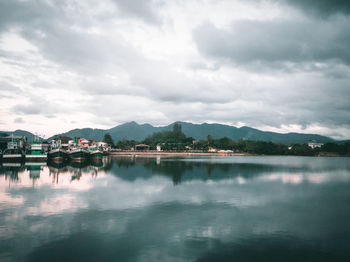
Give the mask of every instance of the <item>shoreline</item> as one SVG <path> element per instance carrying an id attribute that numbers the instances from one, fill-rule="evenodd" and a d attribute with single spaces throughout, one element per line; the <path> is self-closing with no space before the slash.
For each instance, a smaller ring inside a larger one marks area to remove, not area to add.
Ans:
<path id="1" fill-rule="evenodd" d="M 205 152 L 181 152 L 155 151 L 120 151 L 118 152 L 109 152 L 108 155 L 117 156 L 255 156 L 257 155 L 246 153 L 229 153 L 221 154 L 223 153 Z"/>
<path id="2" fill-rule="evenodd" d="M 301 155 L 267 155 L 262 154 L 240 153 L 229 153 L 207 152 L 184 152 L 156 151 L 114 151 L 112 152 L 108 152 L 107 155 L 116 156 L 303 156 Z M 348 156 L 339 155 L 331 153 L 327 154 L 324 153 L 322 154 L 311 156 L 304 156 L 307 157 L 350 157 Z"/>

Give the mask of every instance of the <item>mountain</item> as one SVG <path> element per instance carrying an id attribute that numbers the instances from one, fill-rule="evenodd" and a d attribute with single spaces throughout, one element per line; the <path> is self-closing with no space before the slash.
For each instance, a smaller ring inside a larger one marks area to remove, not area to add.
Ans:
<path id="1" fill-rule="evenodd" d="M 336 141 L 339 145 L 340 144 L 350 143 L 350 140 L 340 140 Z"/>
<path id="2" fill-rule="evenodd" d="M 114 141 L 117 141 L 126 138 L 126 139 L 140 141 L 144 139 L 155 132 L 157 132 L 161 131 L 161 128 L 157 127 L 153 127 L 152 125 L 148 124 L 142 124 L 140 125 L 133 121 L 133 122 L 126 123 L 115 127 L 108 130 L 107 131 L 112 137 Z"/>
<path id="3" fill-rule="evenodd" d="M 17 130 L 13 131 L 0 131 L 0 136 L 5 135 L 12 135 L 13 132 L 13 135 L 18 136 L 26 136 L 28 142 L 32 142 L 34 137 L 34 134 L 30 132 L 23 130 Z"/>
<path id="4" fill-rule="evenodd" d="M 299 143 L 306 143 L 311 140 L 315 140 L 320 143 L 335 142 L 332 138 L 315 134 L 289 133 L 285 134 L 273 132 L 268 132 L 244 126 L 239 128 L 233 126 L 218 124 L 210 124 L 206 123 L 202 124 L 196 124 L 185 122 L 176 122 L 166 126 L 160 127 L 155 127 L 149 124 L 138 124 L 135 122 L 129 122 L 106 130 L 100 129 L 82 128 L 84 129 L 75 129 L 59 135 L 72 137 L 83 137 L 87 139 L 99 141 L 103 139 L 104 134 L 109 133 L 115 142 L 116 142 L 124 138 L 130 140 L 134 140 L 141 141 L 153 133 L 168 130 L 172 130 L 174 124 L 176 123 L 181 124 L 182 130 L 188 137 L 192 137 L 196 139 L 205 139 L 209 134 L 214 138 L 228 137 L 234 140 L 242 139 L 277 142 L 286 144 Z"/>
<path id="5" fill-rule="evenodd" d="M 84 128 L 82 129 L 75 129 L 68 131 L 68 132 L 55 135 L 49 138 L 49 140 L 54 139 L 57 137 L 61 136 L 65 136 L 73 138 L 76 137 L 89 139 L 91 140 L 102 141 L 105 133 L 109 132 L 109 131 L 101 129 Z"/>

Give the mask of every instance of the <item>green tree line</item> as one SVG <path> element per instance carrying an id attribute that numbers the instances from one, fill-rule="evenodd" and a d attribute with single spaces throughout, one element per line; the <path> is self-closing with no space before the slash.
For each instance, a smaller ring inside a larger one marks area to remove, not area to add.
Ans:
<path id="1" fill-rule="evenodd" d="M 128 140 L 125 138 L 117 142 L 116 147 L 123 150 L 129 150 L 136 145 L 141 143 L 149 145 L 151 150 L 155 150 L 158 144 L 160 145 L 162 150 L 169 151 L 167 150 L 178 151 L 190 150 L 207 151 L 210 147 L 220 150 L 230 150 L 237 152 L 264 155 L 290 155 L 313 156 L 318 155 L 323 152 L 326 153 L 332 153 L 340 155 L 350 156 L 350 143 L 339 144 L 333 143 L 324 144 L 321 148 L 317 148 L 313 149 L 306 144 L 295 144 L 288 146 L 284 144 L 262 141 L 255 141 L 239 139 L 240 140 L 235 141 L 227 137 L 217 139 L 213 139 L 209 134 L 205 140 L 196 140 L 192 137 L 188 137 L 182 132 L 182 128 L 180 124 L 174 124 L 172 131 L 163 131 L 154 133 L 142 141 Z"/>

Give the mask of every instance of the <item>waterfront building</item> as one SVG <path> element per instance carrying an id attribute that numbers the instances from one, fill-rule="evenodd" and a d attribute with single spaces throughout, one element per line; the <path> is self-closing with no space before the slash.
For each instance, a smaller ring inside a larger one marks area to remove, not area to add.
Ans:
<path id="1" fill-rule="evenodd" d="M 78 140 L 78 144 L 80 148 L 81 147 L 88 148 L 90 143 L 89 140 L 82 138 Z"/>
<path id="2" fill-rule="evenodd" d="M 323 146 L 325 144 L 321 143 L 318 143 L 314 140 L 310 141 L 309 140 L 308 146 L 312 148 L 312 149 L 317 148 L 319 148 Z"/>
<path id="3" fill-rule="evenodd" d="M 139 145 L 135 145 L 135 150 L 138 151 L 146 151 L 150 149 L 150 146 L 145 144 L 137 144 Z"/>
<path id="4" fill-rule="evenodd" d="M 215 148 L 209 147 L 208 150 L 208 152 L 212 153 L 216 153 L 217 151 L 217 149 Z"/>
<path id="5" fill-rule="evenodd" d="M 111 150 L 111 145 L 108 144 L 104 142 L 98 142 L 96 143 L 98 148 L 98 149 L 104 151 L 102 152 L 107 152 Z"/>

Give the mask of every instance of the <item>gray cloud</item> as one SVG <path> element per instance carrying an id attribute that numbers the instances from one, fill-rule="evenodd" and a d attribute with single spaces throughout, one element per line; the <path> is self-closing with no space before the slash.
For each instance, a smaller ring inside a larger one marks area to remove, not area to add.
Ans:
<path id="1" fill-rule="evenodd" d="M 324 16 L 328 16 L 334 14 L 340 13 L 345 14 L 350 14 L 350 4 L 348 0 L 282 0 L 282 2 L 286 2 L 291 5 L 295 6 L 305 11 L 305 13 L 309 13 L 311 12 Z"/>
<path id="2" fill-rule="evenodd" d="M 160 4 L 156 5 L 155 1 L 149 0 L 140 1 L 136 0 L 112 0 L 117 6 L 120 12 L 118 12 L 122 15 L 124 14 L 135 17 L 135 18 L 144 20 L 144 21 L 152 23 L 158 23 L 160 20 L 158 13 L 156 9 L 157 5 L 159 8 Z"/>
<path id="3" fill-rule="evenodd" d="M 22 114 L 32 114 L 36 115 L 42 113 L 44 113 L 44 107 L 43 109 L 42 105 L 37 104 L 33 104 L 25 105 L 20 104 L 13 107 L 13 112 L 19 113 Z"/>
<path id="4" fill-rule="evenodd" d="M 81 2 L 75 1 L 50 2 L 42 1 L 33 2 L 13 1 L 3 1 L 0 5 L 0 30 L 7 30 L 13 28 L 17 28 L 22 36 L 39 48 L 43 55 L 50 60 L 75 67 L 75 69 L 86 70 L 96 70 L 119 64 L 128 64 L 132 61 L 137 60 L 137 52 L 120 37 L 116 34 L 110 37 L 93 34 L 86 32 L 97 23 L 94 19 L 99 19 L 100 13 L 89 19 L 79 13 L 79 10 Z M 139 3 L 131 3 L 130 1 L 116 0 L 114 2 L 120 9 L 124 16 L 143 16 L 147 18 L 146 20 L 155 20 L 156 13 L 153 9 L 152 1 L 143 1 Z M 110 20 L 114 16 L 108 16 Z"/>
<path id="5" fill-rule="evenodd" d="M 311 15 L 315 17 L 324 18 L 328 18 L 335 15 L 350 15 L 350 5 L 349 1 L 345 0 L 247 0 L 253 2 L 262 2 L 266 3 L 279 4 L 282 6 L 290 6 L 302 11 L 305 15 L 309 16 Z"/>
<path id="6" fill-rule="evenodd" d="M 42 97 L 35 95 L 28 95 L 28 102 L 19 104 L 16 105 L 11 108 L 12 113 L 24 115 L 43 115 L 48 118 L 54 118 L 56 114 L 69 111 L 69 109 L 58 104 L 57 101 L 50 101 L 43 97 Z M 18 117 L 17 120 L 19 119 Z"/>
<path id="7" fill-rule="evenodd" d="M 13 93 L 20 91 L 20 88 L 7 82 L 8 81 L 0 81 L 0 91 L 6 91 L 15 92 Z"/>
<path id="8" fill-rule="evenodd" d="M 42 28 L 48 23 L 50 23 L 58 17 L 58 13 L 60 16 L 64 16 L 64 14 L 61 7 L 65 5 L 66 1 L 61 2 L 62 5 L 50 6 L 48 2 L 42 1 L 37 1 L 33 2 L 29 1 L 22 1 L 15 0 L 11 1 L 1 1 L 0 6 L 0 30 L 5 30 L 12 26 L 30 26 Z"/>
<path id="9" fill-rule="evenodd" d="M 10 92 L 22 99 L 8 104 L 3 114 L 54 117 L 66 118 L 66 112 L 78 119 L 83 119 L 77 114 L 87 114 L 92 123 L 77 121 L 76 125 L 92 126 L 96 123 L 110 127 L 122 122 L 134 120 L 159 125 L 178 120 L 197 122 L 242 123 L 255 127 L 265 126 L 276 127 L 283 125 L 317 125 L 330 127 L 333 135 L 338 127 L 343 130 L 349 127 L 349 109 L 350 53 L 348 46 L 350 42 L 350 18 L 346 16 L 347 8 L 334 7 L 331 14 L 344 14 L 321 16 L 321 10 L 330 1 L 322 1 L 312 7 L 311 2 L 279 0 L 282 11 L 292 9 L 286 4 L 296 6 L 285 18 L 238 20 L 233 16 L 231 22 L 216 21 L 215 14 L 206 23 L 201 17 L 203 10 L 198 9 L 198 16 L 192 16 L 192 10 L 186 10 L 187 6 L 177 2 L 166 4 L 162 1 L 143 1 L 109 0 L 96 3 L 92 1 L 13 1 L 0 1 L 0 42 L 7 33 L 18 35 L 36 48 L 28 52 L 9 51 L 0 47 L 1 63 L 14 71 L 0 76 L 0 90 L 2 99 Z M 210 10 L 211 1 L 200 1 L 201 5 L 207 5 L 205 10 Z M 8 123 L 13 123 L 18 116 L 14 116 Z M 180 17 L 179 12 L 189 12 Z M 317 16 L 306 15 L 309 11 Z M 187 38 L 192 33 L 193 39 Z"/>
<path id="10" fill-rule="evenodd" d="M 329 22 L 318 23 L 314 21 L 288 21 L 284 20 L 276 21 L 240 21 L 233 23 L 229 30 L 221 29 L 210 23 L 204 24 L 194 30 L 193 36 L 199 50 L 203 55 L 224 61 L 233 62 L 237 64 L 244 64 L 253 65 L 257 67 L 293 68 L 293 64 L 298 63 L 304 67 L 303 63 L 330 62 L 350 64 L 350 52 L 348 45 L 350 42 L 350 31 L 346 29 L 350 27 L 350 19 L 340 18 L 333 22 Z"/>
<path id="11" fill-rule="evenodd" d="M 19 117 L 13 120 L 15 121 L 13 122 L 18 123 L 24 123 L 26 122 L 22 119 L 24 118 Z"/>

